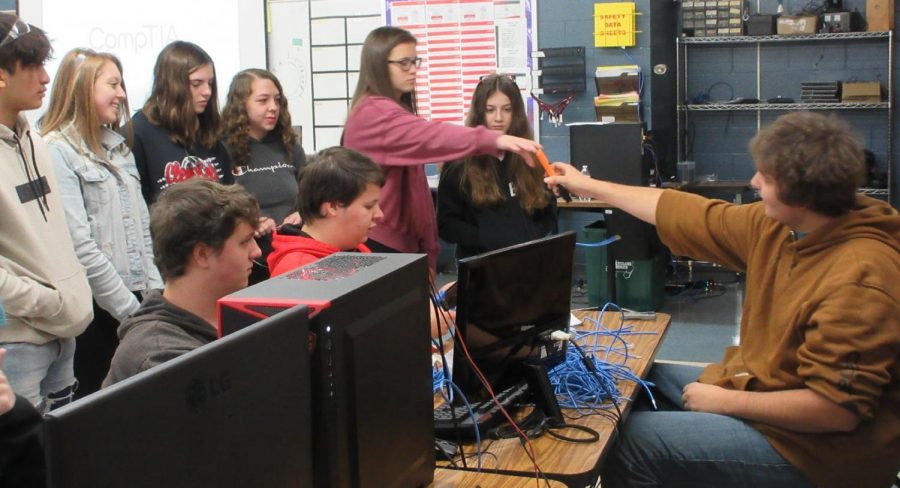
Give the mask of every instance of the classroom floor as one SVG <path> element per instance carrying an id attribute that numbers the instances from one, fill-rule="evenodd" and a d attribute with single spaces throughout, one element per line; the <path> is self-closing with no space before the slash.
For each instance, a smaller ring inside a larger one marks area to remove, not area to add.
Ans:
<path id="1" fill-rule="evenodd" d="M 667 294 L 661 312 L 671 314 L 672 321 L 657 357 L 662 360 L 706 363 L 719 361 L 725 348 L 733 344 L 739 333 L 744 284 L 738 275 L 718 269 L 694 271 L 688 278 L 695 283 L 710 280 L 714 284 L 708 289 L 704 286 L 674 294 Z M 572 308 L 587 307 L 586 291 L 582 285 L 578 285 L 583 278 L 583 270 L 576 270 L 572 298 Z M 438 287 L 457 278 L 454 272 L 442 272 L 437 275 Z"/>

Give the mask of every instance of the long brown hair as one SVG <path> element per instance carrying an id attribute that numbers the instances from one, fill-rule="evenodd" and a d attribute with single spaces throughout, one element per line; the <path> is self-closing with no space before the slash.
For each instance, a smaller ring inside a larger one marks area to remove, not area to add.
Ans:
<path id="1" fill-rule="evenodd" d="M 511 123 L 507 135 L 531 139 L 533 138 L 519 88 L 510 76 L 494 74 L 484 77 L 475 88 L 465 126 L 474 127 L 485 124 L 487 100 L 495 93 L 502 93 L 509 98 L 512 108 Z M 486 207 L 495 205 L 503 201 L 503 196 L 496 184 L 497 166 L 489 156 L 468 156 L 462 162 L 460 184 L 462 192 L 467 193 L 476 207 Z M 518 154 L 507 152 L 505 158 L 507 162 L 511 181 L 514 185 L 519 202 L 523 209 L 530 214 L 549 205 L 549 196 L 543 184 L 543 174 L 540 168 L 529 167 Z"/>
<path id="2" fill-rule="evenodd" d="M 107 160 L 106 154 L 101 142 L 102 136 L 102 127 L 94 99 L 94 85 L 106 63 L 112 63 L 122 74 L 122 64 L 115 55 L 107 53 L 98 53 L 89 49 L 76 48 L 66 54 L 60 64 L 52 87 L 49 108 L 41 123 L 41 133 L 45 135 L 62 129 L 71 123 L 81 138 L 96 156 L 103 160 Z M 127 97 L 121 101 L 118 111 L 119 119 L 108 126 L 113 130 L 117 130 L 129 120 L 129 112 Z M 126 90 L 123 78 L 121 82 L 123 91 Z"/>
<path id="3" fill-rule="evenodd" d="M 250 157 L 249 143 L 250 139 L 249 131 L 250 123 L 245 106 L 252 93 L 252 85 L 254 80 L 270 80 L 278 90 L 279 117 L 272 131 L 279 135 L 284 149 L 288 164 L 292 163 L 294 148 L 298 139 L 292 127 L 290 114 L 288 110 L 288 103 L 279 80 L 271 72 L 260 69 L 246 69 L 234 76 L 230 86 L 225 107 L 222 116 L 224 125 L 223 138 L 226 145 L 229 149 L 235 166 L 247 165 Z"/>
<path id="4" fill-rule="evenodd" d="M 165 47 L 159 54 L 154 69 L 154 80 L 150 96 L 143 107 L 143 112 L 150 122 L 161 127 L 167 131 L 172 141 L 187 148 L 192 148 L 196 142 L 207 148 L 214 146 L 218 139 L 221 126 L 221 117 L 218 110 L 217 81 L 214 64 L 210 56 L 201 48 L 195 44 L 184 41 L 174 41 Z M 190 74 L 207 64 L 212 67 L 214 77 L 212 82 L 210 99 L 203 113 L 199 114 L 195 112 L 190 89 Z"/>
<path id="5" fill-rule="evenodd" d="M 365 40 L 361 51 L 359 76 L 357 86 L 351 102 L 351 110 L 368 95 L 377 95 L 396 99 L 396 93 L 391 81 L 388 59 L 391 51 L 398 45 L 410 43 L 417 44 L 416 38 L 409 32 L 400 28 L 388 26 L 384 26 L 375 29 L 369 33 Z M 403 94 L 398 101 L 402 105 L 413 114 L 417 112 L 414 89 L 412 92 Z"/>

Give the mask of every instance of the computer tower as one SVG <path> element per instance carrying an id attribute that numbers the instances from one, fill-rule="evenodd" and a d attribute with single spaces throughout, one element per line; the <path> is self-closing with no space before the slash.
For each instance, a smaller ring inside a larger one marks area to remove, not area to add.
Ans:
<path id="1" fill-rule="evenodd" d="M 648 184 L 650 168 L 649 161 L 643 157 L 643 125 L 635 123 L 618 123 L 599 125 L 570 125 L 570 152 L 572 164 L 579 168 L 586 164 L 593 178 L 619 183 L 644 186 Z"/>
<path id="2" fill-rule="evenodd" d="M 312 356 L 315 487 L 387 487 L 426 486 L 432 482 L 435 463 L 429 315 L 429 292 L 427 260 L 424 255 L 339 253 L 219 299 L 220 332 L 226 334 L 283 308 L 303 303 L 312 310 L 310 321 Z"/>

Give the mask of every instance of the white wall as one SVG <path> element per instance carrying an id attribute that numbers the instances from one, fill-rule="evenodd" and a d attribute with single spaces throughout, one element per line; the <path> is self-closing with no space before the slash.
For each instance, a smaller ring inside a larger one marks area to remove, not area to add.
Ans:
<path id="1" fill-rule="evenodd" d="M 196 43 L 209 53 L 215 63 L 218 80 L 220 108 L 223 104 L 232 76 L 243 68 L 266 68 L 264 0 L 161 0 L 147 1 L 125 0 L 19 0 L 20 16 L 26 21 L 41 27 L 47 32 L 54 49 L 54 59 L 47 63 L 48 72 L 53 79 L 60 59 L 70 50 L 77 47 L 85 47 L 115 54 L 122 60 L 131 109 L 136 110 L 142 106 L 152 86 L 152 73 L 156 58 L 161 49 L 171 41 L 182 40 Z M 30 115 L 34 117 L 43 112 L 43 108 Z"/>

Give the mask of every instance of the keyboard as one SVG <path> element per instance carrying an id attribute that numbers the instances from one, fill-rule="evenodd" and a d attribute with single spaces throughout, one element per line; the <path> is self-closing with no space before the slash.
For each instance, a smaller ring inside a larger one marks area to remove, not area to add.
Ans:
<path id="1" fill-rule="evenodd" d="M 480 402 L 471 403 L 471 407 L 475 414 L 474 422 L 466 405 L 452 406 L 447 402 L 434 410 L 434 418 L 435 434 L 436 438 L 454 439 L 459 438 L 467 440 L 475 439 L 475 432 L 473 426 L 477 424 L 482 437 L 488 429 L 502 424 L 506 418 L 492 399 Z M 528 392 L 528 384 L 523 382 L 496 393 L 497 399 L 507 412 L 512 414 L 512 407 L 526 399 Z M 454 413 L 456 420 L 454 424 Z"/>

